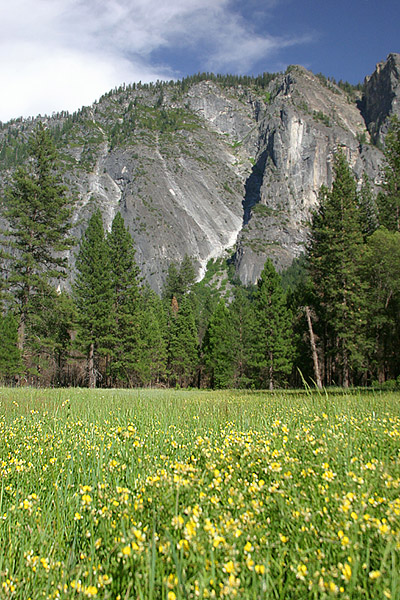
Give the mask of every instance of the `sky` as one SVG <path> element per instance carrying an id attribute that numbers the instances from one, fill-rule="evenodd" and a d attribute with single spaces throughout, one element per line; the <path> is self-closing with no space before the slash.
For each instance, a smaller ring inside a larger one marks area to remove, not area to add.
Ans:
<path id="1" fill-rule="evenodd" d="M 400 0 L 245 0 L 11 0 L 0 0 L 0 121 L 5 122 L 13 118 L 50 114 L 63 110 L 72 112 L 92 103 L 109 90 L 124 83 L 177 79 L 199 72 L 250 74 L 284 71 L 289 64 L 300 64 L 313 71 L 354 83 L 362 82 L 390 52 L 400 52 Z"/>

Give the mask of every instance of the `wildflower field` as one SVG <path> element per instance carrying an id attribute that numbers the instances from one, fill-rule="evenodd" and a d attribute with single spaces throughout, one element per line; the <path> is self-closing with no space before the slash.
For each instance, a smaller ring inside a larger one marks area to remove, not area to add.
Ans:
<path id="1" fill-rule="evenodd" d="M 364 599 L 400 598 L 400 395 L 393 393 L 241 392 L 0 389 L 0 597 L 24 600 L 42 598 L 92 598 L 166 600 L 201 598 L 275 599 L 331 598 Z"/>

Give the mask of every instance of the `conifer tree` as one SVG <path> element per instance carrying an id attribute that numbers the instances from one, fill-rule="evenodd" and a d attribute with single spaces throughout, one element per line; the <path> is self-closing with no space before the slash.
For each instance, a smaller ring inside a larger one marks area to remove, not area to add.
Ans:
<path id="1" fill-rule="evenodd" d="M 286 297 L 281 284 L 280 279 L 270 259 L 267 259 L 257 285 L 257 290 L 255 296 L 255 312 L 257 327 L 257 335 L 253 342 L 254 346 L 254 359 L 260 382 L 263 387 L 268 386 L 271 391 L 278 384 L 285 384 L 292 368 L 292 361 L 293 349 L 291 335 L 291 316 L 286 304 Z"/>
<path id="2" fill-rule="evenodd" d="M 195 270 L 192 259 L 190 258 L 188 254 L 185 254 L 180 267 L 179 274 L 184 293 L 191 290 L 196 278 Z"/>
<path id="3" fill-rule="evenodd" d="M 139 317 L 139 329 L 137 355 L 137 360 L 135 368 L 136 383 L 143 386 L 158 385 L 166 381 L 167 359 L 167 321 L 162 301 L 152 289 L 145 285 L 141 293 Z"/>
<path id="4" fill-rule="evenodd" d="M 319 332 L 324 344 L 325 375 L 328 385 L 334 380 L 346 387 L 350 384 L 351 372 L 363 367 L 365 360 L 366 345 L 365 330 L 366 321 L 365 298 L 365 287 L 360 274 L 360 264 L 363 245 L 363 239 L 357 203 L 356 184 L 342 150 L 335 157 L 333 185 L 331 191 L 322 186 L 320 193 L 320 202 L 318 210 L 313 215 L 308 253 L 309 270 L 316 298 L 319 322 L 324 328 Z"/>
<path id="5" fill-rule="evenodd" d="M 179 303 L 183 296 L 191 290 L 195 280 L 195 270 L 192 261 L 186 253 L 179 267 L 173 262 L 169 267 L 162 295 L 167 302 L 169 304 L 174 296 Z"/>
<path id="6" fill-rule="evenodd" d="M 110 254 L 112 286 L 113 290 L 113 315 L 114 325 L 112 329 L 112 353 L 111 374 L 113 379 L 129 381 L 133 379 L 131 372 L 135 367 L 138 359 L 139 309 L 140 292 L 139 287 L 139 269 L 135 260 L 135 250 L 132 238 L 129 232 L 125 227 L 122 215 L 118 212 L 113 221 L 111 231 L 107 239 Z"/>
<path id="7" fill-rule="evenodd" d="M 72 241 L 69 235 L 71 224 L 72 207 L 57 169 L 57 155 L 49 133 L 43 126 L 39 125 L 29 140 L 31 160 L 27 167 L 21 167 L 15 172 L 12 183 L 7 190 L 5 215 L 9 224 L 9 230 L 5 234 L 8 238 L 8 245 L 11 251 L 8 256 L 8 285 L 12 292 L 16 301 L 19 322 L 18 335 L 18 345 L 22 352 L 25 345 L 26 329 L 33 313 L 37 317 L 41 306 L 40 298 L 50 297 L 55 292 L 51 281 L 65 277 L 67 268 L 66 259 L 61 253 L 71 247 Z"/>
<path id="8" fill-rule="evenodd" d="M 395 115 L 391 121 L 391 126 L 385 138 L 385 160 L 383 172 L 383 179 L 381 192 L 378 195 L 379 220 L 380 224 L 390 231 L 400 231 L 400 121 Z"/>
<path id="9" fill-rule="evenodd" d="M 400 343 L 400 232 L 390 231 L 380 227 L 367 241 L 366 251 L 363 257 L 363 275 L 368 284 L 367 295 L 367 329 L 369 341 L 369 367 L 372 378 L 382 383 L 389 378 L 396 378 L 400 372 L 400 359 L 398 350 Z"/>
<path id="10" fill-rule="evenodd" d="M 225 305 L 224 301 L 221 299 L 218 303 L 209 321 L 204 338 L 202 347 L 205 367 L 211 383 L 211 387 L 218 389 L 232 387 L 234 382 L 234 373 L 235 367 L 234 358 L 234 331 L 229 311 Z"/>
<path id="11" fill-rule="evenodd" d="M 257 376 L 254 369 L 255 361 L 253 356 L 254 352 L 254 347 L 253 343 L 257 336 L 258 331 L 255 312 L 252 300 L 252 291 L 239 286 L 234 289 L 234 297 L 233 301 L 229 307 L 230 316 L 234 333 L 232 346 L 234 357 L 234 387 L 244 388 L 256 385 Z"/>
<path id="12" fill-rule="evenodd" d="M 76 261 L 77 274 L 74 289 L 74 296 L 78 312 L 79 334 L 79 340 L 87 355 L 88 387 L 96 387 L 99 373 L 99 366 L 98 361 L 101 356 L 106 356 L 110 351 L 111 341 L 111 332 L 113 324 L 113 283 L 109 248 L 105 238 L 102 217 L 100 211 L 96 210 L 90 219 L 86 230 L 81 240 L 79 251 Z"/>
<path id="13" fill-rule="evenodd" d="M 167 276 L 163 288 L 162 293 L 162 297 L 165 301 L 168 307 L 169 306 L 174 296 L 177 297 L 177 296 L 181 297 L 182 293 L 182 289 L 180 280 L 179 271 L 175 263 L 171 263 L 168 268 Z"/>
<path id="14" fill-rule="evenodd" d="M 198 344 L 197 333 L 191 299 L 189 296 L 184 296 L 179 304 L 174 296 L 172 300 L 169 315 L 168 348 L 168 368 L 170 383 L 173 385 L 185 386 L 192 385 L 195 381 L 196 370 L 198 363 Z"/>

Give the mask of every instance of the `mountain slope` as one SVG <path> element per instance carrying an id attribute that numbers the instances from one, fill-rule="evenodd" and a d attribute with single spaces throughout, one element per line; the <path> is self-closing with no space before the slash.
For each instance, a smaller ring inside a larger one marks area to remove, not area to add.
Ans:
<path id="1" fill-rule="evenodd" d="M 66 180 L 78 198 L 74 219 L 76 236 L 80 237 L 95 206 L 101 207 L 107 229 L 117 211 L 121 212 L 133 236 L 137 250 L 137 259 L 146 280 L 159 292 L 170 262 L 180 261 L 186 253 L 194 259 L 199 277 L 203 275 L 208 259 L 223 255 L 226 248 L 235 248 L 234 260 L 237 274 L 245 284 L 256 281 L 268 256 L 280 268 L 287 266 L 303 250 L 311 210 L 317 205 L 320 185 L 331 183 L 333 154 L 342 146 L 360 184 L 365 171 L 373 181 L 378 181 L 382 152 L 369 141 L 382 142 L 390 115 L 398 112 L 400 57 L 394 54 L 366 81 L 364 96 L 341 88 L 334 83 L 299 66 L 290 67 L 284 74 L 266 75 L 262 78 L 194 77 L 181 82 L 123 87 L 107 94 L 92 106 L 72 115 L 64 113 L 44 119 L 52 130 L 62 159 Z M 0 133 L 0 162 L 3 184 L 12 174 L 12 166 L 26 157 L 24 143 L 36 122 L 19 120 L 2 126 Z"/>

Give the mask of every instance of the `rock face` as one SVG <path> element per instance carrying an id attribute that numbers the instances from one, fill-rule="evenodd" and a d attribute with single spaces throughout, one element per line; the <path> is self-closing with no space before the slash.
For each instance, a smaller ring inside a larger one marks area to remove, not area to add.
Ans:
<path id="1" fill-rule="evenodd" d="M 366 77 L 365 82 L 365 91 L 362 109 L 364 115 L 365 121 L 374 143 L 383 143 L 385 135 L 388 129 L 390 116 L 395 115 L 400 118 L 400 54 L 393 53 L 388 56 L 386 61 L 378 63 L 375 71 L 370 77 Z"/>
<path id="2" fill-rule="evenodd" d="M 278 268 L 289 266 L 293 259 L 302 252 L 307 238 L 308 224 L 312 210 L 317 206 L 319 192 L 321 185 L 331 186 L 333 157 L 338 148 L 343 149 L 357 177 L 361 181 L 364 171 L 373 179 L 378 175 L 381 154 L 379 150 L 360 141 L 370 139 L 365 123 L 355 103 L 349 101 L 345 93 L 327 81 L 323 83 L 315 76 L 301 67 L 293 67 L 283 79 L 272 104 L 266 107 L 261 131 L 258 158 L 246 185 L 244 226 L 238 238 L 237 271 L 242 281 L 246 283 L 254 282 L 258 278 L 264 263 L 266 250 Z"/>
<path id="3" fill-rule="evenodd" d="M 186 253 L 193 258 L 200 279 L 209 259 L 221 256 L 228 247 L 234 249 L 236 273 L 244 283 L 256 282 L 267 257 L 271 257 L 279 270 L 287 266 L 304 250 L 311 211 L 317 206 L 320 186 L 331 184 L 333 157 L 338 148 L 343 149 L 360 184 L 365 173 L 378 182 L 382 153 L 375 144 L 384 141 L 390 115 L 400 113 L 399 94 L 400 55 L 391 54 L 366 81 L 364 96 L 352 96 L 330 81 L 299 66 L 290 67 L 285 73 L 272 77 L 267 86 L 222 83 L 218 80 L 148 86 L 133 86 L 110 92 L 97 103 L 73 116 L 58 115 L 46 120 L 54 132 L 65 167 L 66 179 L 78 199 L 75 214 L 75 235 L 81 235 L 94 208 L 100 206 L 107 230 L 119 210 L 135 241 L 138 262 L 145 278 L 155 290 L 160 291 L 170 262 L 180 262 Z M 0 150 L 14 138 L 23 139 L 35 123 L 19 121 L 8 124 L 0 132 Z M 3 181 L 11 174 L 3 171 Z"/>

